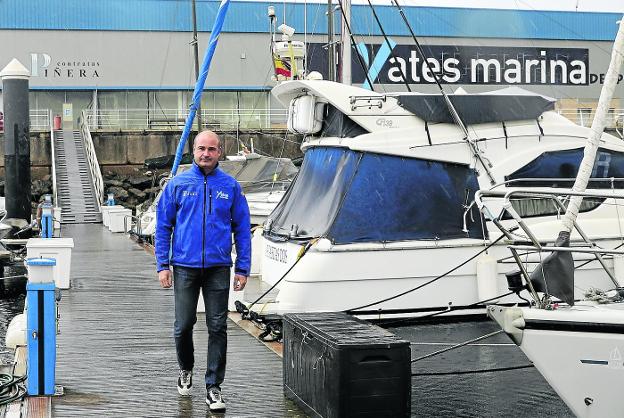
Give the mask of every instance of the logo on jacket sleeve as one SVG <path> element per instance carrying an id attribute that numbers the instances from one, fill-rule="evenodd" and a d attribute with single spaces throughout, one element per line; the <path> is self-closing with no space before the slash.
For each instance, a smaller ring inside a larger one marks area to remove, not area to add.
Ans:
<path id="1" fill-rule="evenodd" d="M 216 198 L 219 199 L 229 200 L 229 194 L 225 193 L 222 191 L 217 191 Z"/>

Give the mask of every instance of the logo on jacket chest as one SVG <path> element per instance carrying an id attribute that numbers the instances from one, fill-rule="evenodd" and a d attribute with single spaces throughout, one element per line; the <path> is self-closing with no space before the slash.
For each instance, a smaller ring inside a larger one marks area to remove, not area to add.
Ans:
<path id="1" fill-rule="evenodd" d="M 194 197 L 198 195 L 199 194 L 195 191 L 191 191 L 185 190 L 183 191 L 182 192 L 182 197 L 192 196 Z"/>
<path id="2" fill-rule="evenodd" d="M 222 191 L 217 191 L 216 195 L 216 199 L 220 199 L 229 200 L 229 194 L 225 193 Z"/>

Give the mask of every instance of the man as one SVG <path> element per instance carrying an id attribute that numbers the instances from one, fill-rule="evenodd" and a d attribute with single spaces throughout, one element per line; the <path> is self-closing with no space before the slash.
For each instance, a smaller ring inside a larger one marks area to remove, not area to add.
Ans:
<path id="1" fill-rule="evenodd" d="M 213 131 L 202 131 L 195 139 L 193 151 L 194 162 L 191 169 L 172 178 L 166 186 L 157 205 L 157 224 L 155 236 L 155 249 L 159 281 L 163 288 L 174 287 L 175 305 L 174 337 L 180 373 L 177 384 L 179 395 L 189 396 L 192 385 L 192 372 L 194 364 L 193 327 L 196 321 L 196 311 L 200 288 L 203 295 L 209 336 L 205 382 L 207 391 L 206 402 L 212 411 L 224 411 L 225 407 L 220 388 L 225 376 L 227 336 L 226 327 L 230 269 L 232 265 L 231 252 L 233 232 L 237 254 L 233 287 L 235 291 L 243 290 L 246 284 L 250 266 L 251 235 L 249 209 L 241 188 L 235 179 L 217 168 L 222 149 L 219 137 Z"/>

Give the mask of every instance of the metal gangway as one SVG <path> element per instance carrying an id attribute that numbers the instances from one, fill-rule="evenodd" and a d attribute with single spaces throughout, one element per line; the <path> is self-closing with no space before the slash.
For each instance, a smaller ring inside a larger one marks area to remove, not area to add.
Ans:
<path id="1" fill-rule="evenodd" d="M 89 130 L 81 117 L 80 130 L 64 128 L 60 130 L 51 130 L 53 197 L 55 206 L 61 207 L 60 223 L 65 224 L 98 223 L 102 221 L 100 206 L 103 199 L 103 181 Z"/>

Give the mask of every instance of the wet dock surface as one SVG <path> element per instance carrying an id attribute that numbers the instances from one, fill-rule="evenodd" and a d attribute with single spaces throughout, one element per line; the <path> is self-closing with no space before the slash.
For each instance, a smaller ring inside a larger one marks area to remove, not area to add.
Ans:
<path id="1" fill-rule="evenodd" d="M 63 236 L 74 238 L 71 273 L 72 289 L 64 292 L 59 306 L 61 333 L 58 337 L 57 384 L 64 386 L 65 395 L 53 399 L 52 415 L 56 417 L 175 417 L 224 416 L 210 413 L 204 401 L 205 393 L 203 382 L 207 333 L 203 324 L 203 314 L 199 314 L 195 333 L 196 361 L 193 395 L 190 399 L 178 396 L 175 385 L 178 371 L 172 334 L 173 318 L 173 289 L 161 289 L 156 278 L 154 258 L 123 234 L 113 234 L 98 224 L 64 226 Z M 246 417 L 294 417 L 303 415 L 291 402 L 283 397 L 281 359 L 267 348 L 229 320 L 228 325 L 228 369 L 222 389 L 227 403 L 227 416 Z"/>
<path id="2" fill-rule="evenodd" d="M 223 390 L 228 407 L 227 414 L 211 414 L 204 402 L 203 376 L 207 335 L 203 322 L 203 314 L 199 314 L 195 333 L 196 355 L 195 387 L 192 398 L 179 397 L 175 387 L 178 369 L 172 335 L 173 317 L 173 291 L 159 288 L 153 257 L 123 234 L 113 234 L 99 224 L 64 226 L 63 237 L 74 237 L 71 274 L 72 288 L 64 291 L 59 307 L 61 333 L 58 337 L 57 382 L 65 388 L 65 396 L 52 398 L 52 417 L 205 417 L 216 416 L 249 417 L 301 417 L 306 416 L 283 395 L 281 358 L 230 320 L 228 324 L 228 368 Z M 572 417 L 571 412 L 534 368 L 486 372 L 491 369 L 528 365 L 528 360 L 504 334 L 412 364 L 412 372 L 420 375 L 412 377 L 412 417 Z M 491 321 L 472 321 L 387 328 L 410 342 L 413 358 L 495 331 L 498 327 Z M 23 295 L 15 300 L 0 300 L 0 337 L 4 338 L 4 332 L 9 318 L 23 309 Z M 250 283 L 250 293 L 259 293 L 261 289 L 258 284 Z M 11 355 L 0 352 L 0 359 L 7 361 Z"/>

